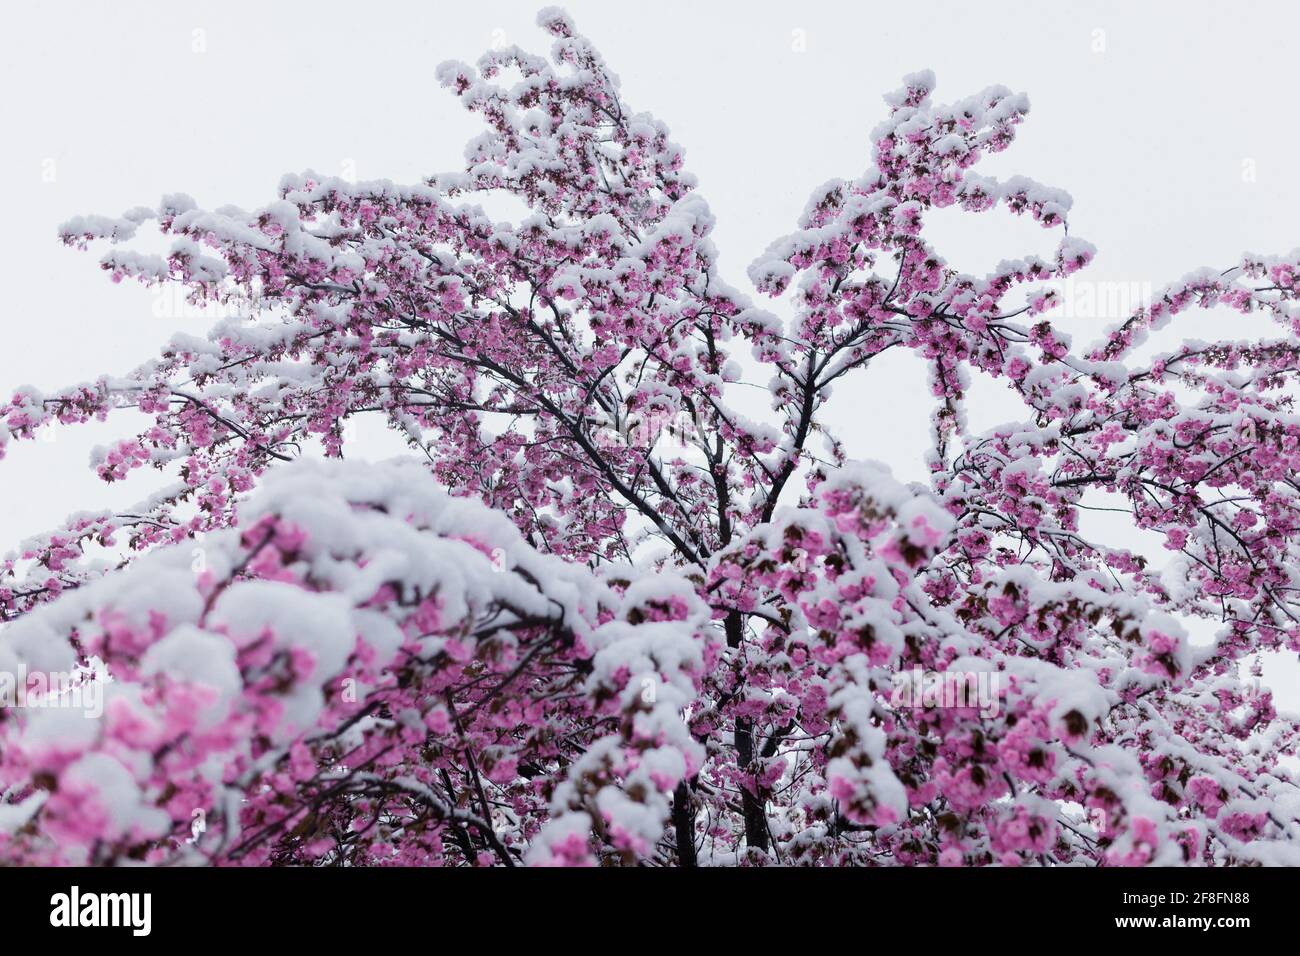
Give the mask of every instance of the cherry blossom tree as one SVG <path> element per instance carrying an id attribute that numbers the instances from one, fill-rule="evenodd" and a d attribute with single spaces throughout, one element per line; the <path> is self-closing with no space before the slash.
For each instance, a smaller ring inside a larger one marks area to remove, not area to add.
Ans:
<path id="1" fill-rule="evenodd" d="M 615 76 L 562 12 L 548 8 L 538 22 L 554 39 L 549 60 L 513 47 L 438 68 L 438 80 L 487 126 L 467 147 L 465 169 L 408 186 L 289 175 L 265 208 L 204 210 L 182 194 L 116 218 L 80 217 L 61 228 L 66 244 L 112 243 L 100 263 L 113 279 L 182 286 L 192 303 L 246 308 L 200 337 L 183 334 L 134 372 L 51 393 L 23 387 L 0 407 L 0 444 L 133 408 L 153 423 L 94 455 L 104 481 L 150 466 L 174 483 L 131 510 L 78 514 L 0 564 L 0 671 L 44 674 L 100 667 L 102 714 L 57 707 L 5 708 L 0 719 L 0 859 L 9 862 L 479 865 L 1300 864 L 1300 792 L 1292 769 L 1298 729 L 1250 679 L 1260 653 L 1300 649 L 1300 421 L 1290 403 L 1300 360 L 1299 252 L 1188 274 L 1086 349 L 1053 325 L 1060 281 L 1089 265 L 1094 248 L 1068 233 L 1069 194 L 1020 176 L 996 181 L 972 167 L 1012 144 L 1029 102 L 1001 86 L 936 106 L 932 73 L 913 74 L 889 97 L 866 172 L 818 188 L 796 227 L 749 268 L 757 293 L 783 301 L 790 321 L 758 308 L 718 275 L 710 214 L 663 123 L 625 104 Z M 889 349 L 923 358 L 934 398 L 927 484 L 901 484 L 881 463 L 850 461 L 822 417 L 833 385 L 862 375 Z M 1056 242 L 1051 256 L 1010 256 L 988 275 L 961 272 L 925 237 L 926 216 L 940 208 L 1031 216 Z M 1145 336 L 1196 307 L 1271 318 L 1282 330 L 1269 341 L 1188 342 L 1147 362 L 1134 357 Z M 1079 518 L 1098 494 L 1123 504 L 1137 527 L 1163 534 L 1169 566 L 1082 533 Z M 344 462 L 350 420 L 379 415 L 411 448 L 405 463 Z M 1024 418 L 975 434 L 963 411 L 973 372 L 993 379 L 1021 401 Z M 747 420 L 734 398 L 742 379 L 768 380 L 769 420 Z M 149 222 L 173 242 L 165 257 L 129 246 Z M 505 198 L 524 212 L 508 223 L 476 206 Z M 926 695 L 926 682 L 987 694 Z"/>

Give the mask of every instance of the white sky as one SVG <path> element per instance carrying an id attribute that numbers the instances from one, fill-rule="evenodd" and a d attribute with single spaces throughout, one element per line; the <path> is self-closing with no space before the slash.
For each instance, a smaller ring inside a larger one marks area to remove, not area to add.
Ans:
<path id="1" fill-rule="evenodd" d="M 668 123 L 719 222 L 715 234 L 726 279 L 746 290 L 745 266 L 774 238 L 790 230 L 812 189 L 833 176 L 858 176 L 869 162 L 868 131 L 885 116 L 880 96 L 905 74 L 928 66 L 938 73 L 937 100 L 957 99 L 997 82 L 1029 94 L 1033 109 L 1014 146 L 978 170 L 991 176 L 1021 173 L 1073 193 L 1071 232 L 1098 245 L 1090 278 L 1158 287 L 1201 265 L 1227 267 L 1244 251 L 1277 253 L 1300 246 L 1300 195 L 1290 184 L 1300 140 L 1293 114 L 1300 6 L 1283 2 L 1011 3 L 573 1 L 564 5 L 622 79 L 626 101 Z M 24 382 L 48 389 L 132 368 L 180 328 L 203 331 L 203 319 L 170 316 L 155 294 L 131 283 L 113 286 L 90 255 L 65 249 L 55 239 L 57 224 L 78 213 L 116 214 L 174 191 L 190 192 L 201 205 L 255 207 L 270 200 L 282 173 L 305 170 L 407 181 L 460 166 L 462 146 L 480 127 L 433 78 L 443 59 L 473 60 L 502 41 L 544 53 L 550 42 L 533 24 L 539 2 L 474 2 L 65 2 L 8 4 L 0 40 L 1 173 L 11 189 L 0 259 L 8 301 L 0 343 L 0 394 Z M 163 480 L 141 471 L 120 486 L 104 487 L 85 466 L 89 449 L 131 428 L 128 420 L 58 432 L 53 443 L 16 443 L 0 467 L 0 550 L 60 522 L 70 510 L 131 504 Z M 902 478 L 919 478 L 929 401 L 920 370 L 902 356 L 839 388 L 828 412 L 854 456 L 887 460 Z M 1002 258 L 1050 251 L 1054 234 L 995 213 L 934 217 L 941 252 L 958 269 L 981 272 Z M 1219 315 L 1173 327 L 1172 337 L 1225 335 Z M 971 409 L 972 423 L 985 428 L 1016 407 L 989 400 Z M 1085 340 L 1118 316 L 1068 323 Z M 1233 337 L 1260 331 L 1242 324 Z"/>

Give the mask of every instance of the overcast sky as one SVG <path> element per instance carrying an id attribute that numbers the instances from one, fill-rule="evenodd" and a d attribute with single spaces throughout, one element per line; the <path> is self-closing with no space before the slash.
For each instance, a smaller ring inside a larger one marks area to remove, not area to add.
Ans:
<path id="1" fill-rule="evenodd" d="M 1281 253 L 1300 245 L 1300 193 L 1293 187 L 1298 145 L 1294 101 L 1300 6 L 1288 3 L 1125 3 L 629 2 L 576 0 L 564 5 L 621 78 L 626 101 L 668 123 L 718 220 L 715 236 L 728 281 L 747 290 L 744 267 L 773 239 L 791 229 L 812 188 L 835 176 L 858 176 L 869 162 L 868 131 L 885 116 L 880 96 L 909 71 L 934 69 L 939 101 L 960 98 L 995 83 L 1029 93 L 1033 109 L 1014 146 L 978 170 L 987 175 L 1024 174 L 1072 193 L 1071 231 L 1100 249 L 1090 278 L 1155 288 L 1203 265 L 1225 268 L 1244 252 Z M 131 369 L 180 328 L 202 332 L 206 320 L 178 315 L 174 303 L 134 284 L 111 285 L 90 254 L 63 249 L 54 238 L 58 224 L 77 213 L 116 214 L 174 191 L 190 192 L 201 205 L 255 207 L 270 200 L 281 174 L 305 169 L 406 182 L 460 166 L 463 143 L 480 128 L 434 80 L 434 68 L 446 58 L 473 61 L 491 44 L 514 43 L 544 53 L 550 42 L 534 25 L 536 2 L 208 2 L 10 3 L 0 37 L 4 147 L 0 168 L 12 189 L 0 249 L 8 298 L 0 347 L 0 393 L 26 383 L 52 388 Z M 134 503 L 164 479 L 142 471 L 120 486 L 105 487 L 85 468 L 89 449 L 128 429 L 130 420 L 59 432 L 53 442 L 16 445 L 0 468 L 0 549 L 58 523 L 72 510 Z M 904 478 L 918 478 L 929 402 L 920 367 L 903 355 L 838 390 L 829 410 L 854 456 L 888 460 Z M 958 269 L 982 272 L 999 259 L 1050 251 L 1054 235 L 998 213 L 976 217 L 954 213 L 934 220 L 941 253 Z M 1257 334 L 1255 326 L 1226 332 L 1213 313 L 1171 329 L 1171 337 Z M 981 428 L 1016 409 L 990 397 L 970 411 Z M 1090 341 L 1116 315 L 1070 318 L 1069 330 Z"/>

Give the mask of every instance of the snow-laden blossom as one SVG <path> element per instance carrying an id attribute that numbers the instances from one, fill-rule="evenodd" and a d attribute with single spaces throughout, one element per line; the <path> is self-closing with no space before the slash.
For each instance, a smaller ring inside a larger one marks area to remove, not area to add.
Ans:
<path id="1" fill-rule="evenodd" d="M 628 106 L 603 58 L 560 10 L 544 10 L 550 57 L 510 47 L 437 69 L 437 81 L 486 123 L 458 170 L 408 185 L 291 174 L 263 208 L 203 207 L 184 194 L 115 217 L 79 216 L 61 229 L 68 245 L 110 244 L 100 263 L 112 278 L 180 288 L 195 306 L 239 307 L 200 335 L 183 333 L 136 370 L 49 393 L 20 387 L 0 407 L 0 453 L 8 442 L 134 408 L 149 425 L 95 452 L 91 466 L 108 482 L 151 467 L 173 482 L 131 510 L 78 514 L 0 562 L 0 669 L 55 672 L 102 663 L 110 677 L 101 716 L 9 709 L 0 720 L 0 855 L 6 860 L 262 863 L 1118 865 L 1300 863 L 1300 790 L 1289 766 L 1299 729 L 1250 678 L 1261 653 L 1300 650 L 1300 421 L 1291 404 L 1300 362 L 1300 251 L 1188 273 L 1085 348 L 1058 326 L 1059 282 L 1089 268 L 1097 250 L 1069 230 L 1070 194 L 1020 175 L 981 176 L 979 163 L 1011 147 L 1030 107 L 1026 96 L 998 86 L 940 105 L 932 72 L 912 73 L 886 100 L 868 166 L 816 188 L 796 226 L 749 267 L 750 282 L 793 316 L 784 321 L 723 281 L 711 236 L 714 220 L 665 124 Z M 849 461 L 823 414 L 832 390 L 895 349 L 922 359 L 933 401 L 927 483 L 904 485 L 879 463 Z M 1008 249 L 992 272 L 967 272 L 934 244 L 928 222 L 935 210 L 1028 217 L 1051 242 L 1046 256 Z M 1275 321 L 1275 338 L 1197 342 L 1139 360 L 1137 346 L 1194 307 Z M 344 456 L 357 417 L 377 416 L 411 447 L 409 466 L 315 468 L 295 459 Z M 1081 518 L 1104 495 L 1162 543 L 1168 566 L 1084 533 Z M 1024 412 L 980 435 L 964 411 L 976 376 L 1009 390 Z M 767 383 L 772 410 L 762 422 L 739 412 L 736 386 Z M 494 220 L 478 201 L 505 192 L 527 209 L 515 222 Z M 963 693 L 951 699 L 899 692 L 912 673 Z M 134 236 L 154 227 L 172 244 L 166 256 L 132 250 Z"/>

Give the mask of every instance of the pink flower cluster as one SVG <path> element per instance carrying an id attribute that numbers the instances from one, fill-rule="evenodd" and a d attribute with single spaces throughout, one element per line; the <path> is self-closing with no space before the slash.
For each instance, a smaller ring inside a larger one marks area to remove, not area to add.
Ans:
<path id="1" fill-rule="evenodd" d="M 757 306 L 719 274 L 711 214 L 664 123 L 630 108 L 600 54 L 560 10 L 538 17 L 553 42 L 549 58 L 511 47 L 437 69 L 438 81 L 486 124 L 461 169 L 409 185 L 291 174 L 261 210 L 205 209 L 183 194 L 118 217 L 81 216 L 62 227 L 68 245 L 110 244 L 100 263 L 113 278 L 178 286 L 195 305 L 246 305 L 258 320 L 215 319 L 205 338 L 182 333 L 135 371 L 48 394 L 23 387 L 0 407 L 0 444 L 133 408 L 152 421 L 95 458 L 105 481 L 150 465 L 173 482 L 134 508 L 79 515 L 0 561 L 0 665 L 53 671 L 104 662 L 111 677 L 101 718 L 72 720 L 58 711 L 0 713 L 0 855 L 7 861 L 425 864 L 994 865 L 1300 863 L 1295 756 L 1300 727 L 1249 681 L 1261 654 L 1300 650 L 1300 420 L 1291 401 L 1300 367 L 1300 252 L 1189 273 L 1082 349 L 1056 323 L 1060 282 L 1086 273 L 1096 250 L 1068 231 L 1070 195 L 1022 176 L 980 176 L 978 163 L 1012 146 L 1029 100 L 998 85 L 951 103 L 933 102 L 934 75 L 913 73 L 888 97 L 868 168 L 815 190 L 793 232 L 774 241 L 748 272 L 759 294 L 786 299 L 790 321 Z M 923 363 L 932 403 L 926 483 L 904 485 L 879 464 L 851 461 L 824 411 L 833 389 L 902 350 Z M 1044 257 L 1008 248 L 993 271 L 967 272 L 938 249 L 928 220 L 940 210 L 1028 217 L 1053 243 Z M 1145 359 L 1137 347 L 1192 308 L 1277 324 L 1277 336 L 1187 342 Z M 296 459 L 346 457 L 359 418 L 384 424 L 412 449 L 409 469 L 313 468 Z M 976 373 L 1014 396 L 1023 413 L 980 433 L 965 415 Z M 965 683 L 980 699 L 913 707 L 896 697 L 900 675 L 918 672 Z M 1153 556 L 1090 531 L 1095 508 L 1122 509 L 1126 523 L 1164 543 Z M 771 413 L 759 422 L 740 412 L 736 385 L 768 383 Z M 506 192 L 529 210 L 517 223 L 494 220 L 478 200 Z M 146 226 L 173 241 L 167 256 L 136 253 L 128 244 Z M 109 573 L 102 548 L 135 567 Z"/>

